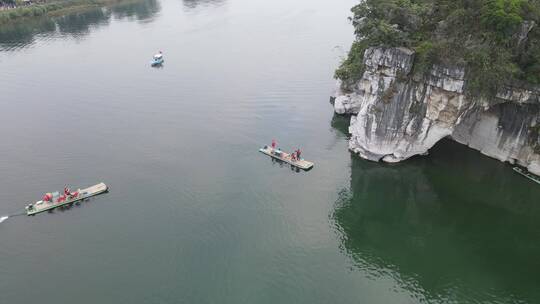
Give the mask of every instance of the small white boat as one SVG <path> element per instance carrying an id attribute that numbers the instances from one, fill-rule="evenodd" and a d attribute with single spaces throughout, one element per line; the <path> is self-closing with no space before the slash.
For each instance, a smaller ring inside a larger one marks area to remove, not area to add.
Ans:
<path id="1" fill-rule="evenodd" d="M 93 186 L 83 189 L 79 189 L 73 192 L 68 195 L 60 195 L 59 192 L 50 193 L 51 199 L 48 201 L 41 200 L 34 203 L 30 204 L 25 207 L 27 215 L 33 215 L 59 207 L 73 203 L 108 191 L 108 187 L 103 183 L 100 183 Z"/>
<path id="2" fill-rule="evenodd" d="M 158 54 L 154 55 L 153 60 L 150 62 L 151 66 L 158 66 L 162 64 L 163 64 L 164 60 L 162 52 L 160 51 Z"/>
<path id="3" fill-rule="evenodd" d="M 258 150 L 261 151 L 260 152 L 279 160 L 289 164 L 300 169 L 307 170 L 311 169 L 314 165 L 314 163 L 305 160 L 301 158 L 299 159 L 293 159 L 292 155 L 288 153 L 282 151 L 278 149 L 275 149 L 270 146 L 266 146 Z"/>
<path id="4" fill-rule="evenodd" d="M 540 176 L 537 176 L 529 172 L 528 171 L 518 167 L 514 167 L 513 170 L 523 176 L 539 184 L 540 184 Z"/>

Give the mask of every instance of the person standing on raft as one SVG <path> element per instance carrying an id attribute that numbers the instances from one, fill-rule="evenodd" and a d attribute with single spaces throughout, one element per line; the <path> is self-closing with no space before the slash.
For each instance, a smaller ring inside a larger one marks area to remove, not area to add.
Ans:
<path id="1" fill-rule="evenodd" d="M 272 149 L 275 149 L 277 144 L 275 139 L 272 139 L 272 141 L 271 145 Z"/>
<path id="2" fill-rule="evenodd" d="M 45 202 L 52 202 L 52 199 L 53 197 L 51 193 L 46 193 L 43 197 L 42 201 Z"/>

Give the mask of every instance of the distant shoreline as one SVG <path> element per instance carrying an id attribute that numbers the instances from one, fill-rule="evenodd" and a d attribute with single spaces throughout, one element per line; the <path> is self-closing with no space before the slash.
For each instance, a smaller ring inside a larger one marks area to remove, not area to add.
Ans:
<path id="1" fill-rule="evenodd" d="M 18 22 L 28 18 L 43 17 L 57 17 L 81 11 L 92 8 L 95 8 L 107 5 L 138 1 L 140 0 L 73 0 L 69 1 L 57 1 L 46 3 L 33 4 L 4 10 L 0 10 L 0 25 L 14 22 Z"/>

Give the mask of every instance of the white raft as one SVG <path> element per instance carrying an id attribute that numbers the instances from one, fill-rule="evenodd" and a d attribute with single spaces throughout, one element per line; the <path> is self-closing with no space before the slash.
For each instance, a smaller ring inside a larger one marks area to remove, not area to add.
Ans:
<path id="1" fill-rule="evenodd" d="M 72 193 L 77 193 L 77 195 L 69 195 L 66 199 L 62 201 L 58 201 L 58 197 L 54 197 L 51 202 L 45 202 L 41 200 L 33 204 L 29 204 L 29 205 L 25 207 L 27 215 L 34 215 L 46 211 L 51 210 L 58 207 L 70 204 L 108 191 L 108 187 L 103 183 L 100 183 L 93 186 L 83 189 L 79 189 Z"/>
<path id="2" fill-rule="evenodd" d="M 296 160 L 292 160 L 291 154 L 281 151 L 277 152 L 276 150 L 269 146 L 262 147 L 264 148 L 259 149 L 260 152 L 279 160 L 289 164 L 293 166 L 304 170 L 308 170 L 311 169 L 314 165 L 314 163 L 312 162 L 307 161 L 303 159 Z"/>

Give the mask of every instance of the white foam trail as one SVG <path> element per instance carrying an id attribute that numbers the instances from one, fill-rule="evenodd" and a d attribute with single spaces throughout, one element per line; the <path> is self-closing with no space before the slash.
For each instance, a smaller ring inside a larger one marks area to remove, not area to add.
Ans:
<path id="1" fill-rule="evenodd" d="M 1 223 L 10 217 L 8 216 L 2 216 L 4 217 L 0 217 L 0 223 Z"/>

